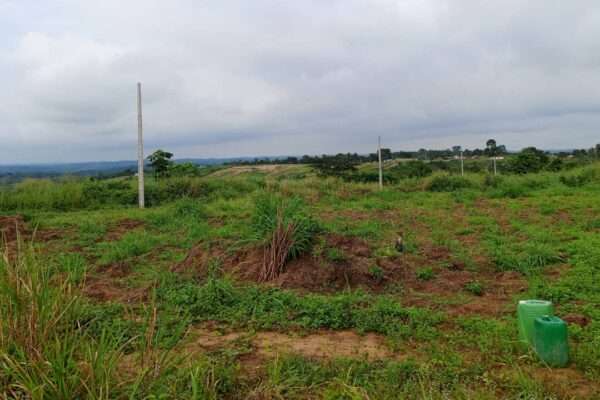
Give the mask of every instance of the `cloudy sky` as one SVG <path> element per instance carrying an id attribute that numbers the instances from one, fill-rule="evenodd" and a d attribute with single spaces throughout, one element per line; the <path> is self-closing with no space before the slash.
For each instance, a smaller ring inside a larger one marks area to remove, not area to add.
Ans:
<path id="1" fill-rule="evenodd" d="M 136 81 L 143 83 L 146 150 L 165 148 L 180 157 L 208 157 L 374 151 L 378 135 L 392 149 L 443 148 L 455 145 L 480 148 L 490 136 L 511 149 L 532 145 L 548 148 L 588 147 L 600 141 L 600 5 L 599 1 L 525 0 L 300 0 L 164 0 L 0 0 L 0 163 L 135 159 L 136 153 Z"/>

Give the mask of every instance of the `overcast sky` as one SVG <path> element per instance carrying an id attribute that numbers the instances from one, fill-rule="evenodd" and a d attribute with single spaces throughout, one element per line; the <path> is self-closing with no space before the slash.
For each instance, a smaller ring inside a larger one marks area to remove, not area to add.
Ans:
<path id="1" fill-rule="evenodd" d="M 146 152 L 162 147 L 179 157 L 214 157 L 374 151 L 378 134 L 391 149 L 445 148 L 454 145 L 481 147 L 492 137 L 512 150 L 531 145 L 547 148 L 589 147 L 600 140 L 600 5 L 599 1 L 435 0 L 188 0 L 157 1 L 151 0 L 0 0 L 0 163 L 135 159 L 136 155 L 136 81 L 143 84 Z"/>

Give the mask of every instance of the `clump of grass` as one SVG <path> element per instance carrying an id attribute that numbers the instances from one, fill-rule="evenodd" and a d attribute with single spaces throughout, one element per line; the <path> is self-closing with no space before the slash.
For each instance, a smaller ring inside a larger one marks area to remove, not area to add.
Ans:
<path id="1" fill-rule="evenodd" d="M 465 285 L 465 290 L 468 292 L 477 296 L 482 296 L 484 293 L 484 287 L 482 283 L 476 280 L 469 282 Z"/>
<path id="2" fill-rule="evenodd" d="M 325 258 L 329 261 L 335 263 L 341 263 L 345 261 L 346 260 L 346 256 L 342 250 L 338 248 L 331 248 L 331 247 L 326 249 L 325 254 Z"/>
<path id="3" fill-rule="evenodd" d="M 144 230 L 140 231 L 132 231 L 125 234 L 119 241 L 113 242 L 108 242 L 100 243 L 98 247 L 100 254 L 100 263 L 104 265 L 110 264 L 116 262 L 125 260 L 129 258 L 139 256 L 147 253 L 155 247 L 159 240 L 159 238 Z"/>
<path id="4" fill-rule="evenodd" d="M 317 222 L 309 215 L 304 204 L 300 198 L 294 198 L 286 200 L 272 194 L 268 194 L 257 197 L 252 223 L 255 238 L 265 246 L 265 254 L 263 276 L 264 280 L 270 280 L 276 277 L 282 270 L 285 263 L 289 260 L 297 257 L 309 251 L 314 241 L 315 236 L 319 229 Z"/>
<path id="5" fill-rule="evenodd" d="M 374 280 L 379 283 L 383 281 L 385 276 L 384 272 L 382 268 L 376 265 L 369 267 L 369 273 Z"/>
<path id="6" fill-rule="evenodd" d="M 417 279 L 424 281 L 428 281 L 434 278 L 435 274 L 432 268 L 430 267 L 425 267 L 427 268 L 422 268 L 417 271 L 416 270 L 416 275 Z"/>

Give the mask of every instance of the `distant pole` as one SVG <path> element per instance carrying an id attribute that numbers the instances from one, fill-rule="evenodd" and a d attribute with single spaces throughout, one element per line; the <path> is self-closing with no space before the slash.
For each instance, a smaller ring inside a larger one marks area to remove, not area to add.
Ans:
<path id="1" fill-rule="evenodd" d="M 138 192 L 139 208 L 145 208 L 144 181 L 144 163 L 143 140 L 142 113 L 142 106 L 141 83 L 137 82 L 137 100 L 138 122 L 138 188 Z"/>
<path id="2" fill-rule="evenodd" d="M 497 173 L 496 157 L 496 156 L 494 156 L 493 159 L 493 164 L 494 174 L 496 177 Z"/>
<path id="3" fill-rule="evenodd" d="M 383 168 L 382 163 L 381 144 L 381 136 L 379 136 L 378 139 L 378 152 L 379 172 L 379 186 L 381 190 L 383 187 Z"/>
<path id="4" fill-rule="evenodd" d="M 464 176 L 464 161 L 463 152 L 461 149 L 460 156 L 461 171 L 461 175 Z"/>

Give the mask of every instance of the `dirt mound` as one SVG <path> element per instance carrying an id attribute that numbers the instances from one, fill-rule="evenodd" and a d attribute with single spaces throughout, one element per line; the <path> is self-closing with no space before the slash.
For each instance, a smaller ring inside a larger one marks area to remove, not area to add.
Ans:
<path id="1" fill-rule="evenodd" d="M 287 262 L 284 271 L 275 279 L 269 283 L 283 288 L 298 289 L 313 291 L 334 291 L 343 289 L 360 287 L 375 290 L 382 290 L 388 282 L 402 277 L 406 268 L 402 265 L 392 264 L 377 266 L 374 260 L 370 258 L 371 251 L 367 243 L 359 238 L 331 235 L 326 238 L 326 242 L 329 247 L 341 249 L 344 254 L 344 258 L 334 262 L 328 260 L 323 256 L 315 256 L 308 254 L 296 259 Z M 253 282 L 259 282 L 263 265 L 264 254 L 262 248 L 258 247 L 239 251 L 233 254 L 229 254 L 220 249 L 210 249 L 201 244 L 191 249 L 184 260 L 174 265 L 170 270 L 186 274 L 190 274 L 199 279 L 204 279 L 208 275 L 209 261 L 215 259 L 220 259 L 222 271 L 242 281 Z"/>
<path id="2" fill-rule="evenodd" d="M 26 232 L 24 220 L 21 215 L 17 215 L 13 216 L 0 216 L 0 236 L 4 242 L 11 242 L 16 241 L 19 237 L 22 238 L 25 236 Z"/>

